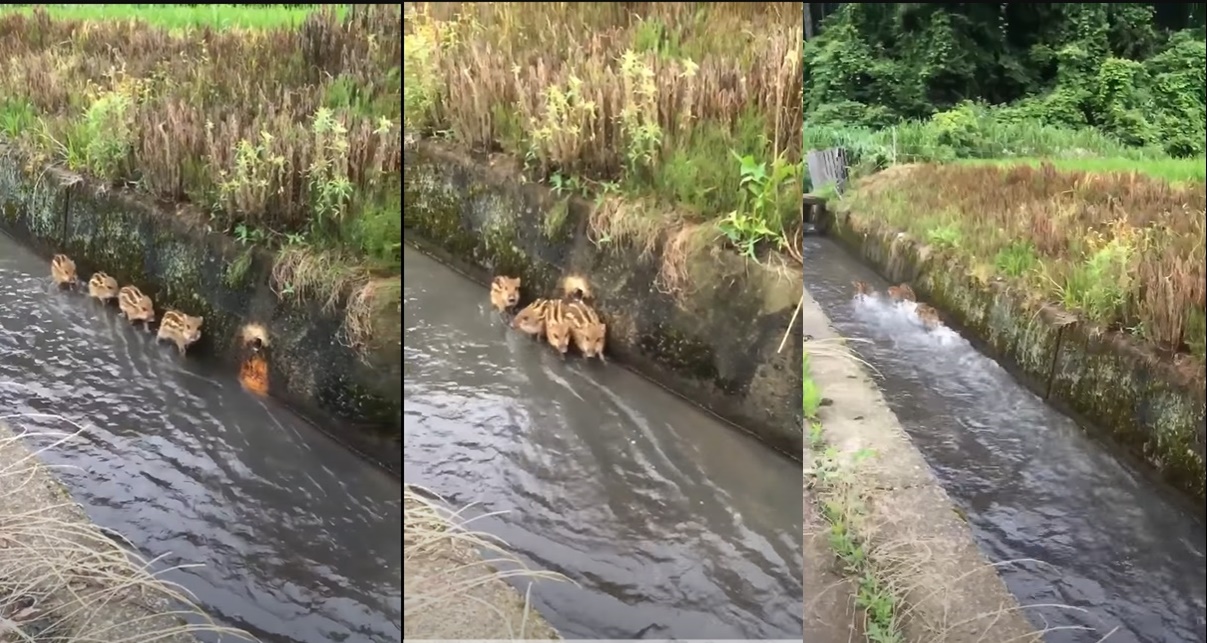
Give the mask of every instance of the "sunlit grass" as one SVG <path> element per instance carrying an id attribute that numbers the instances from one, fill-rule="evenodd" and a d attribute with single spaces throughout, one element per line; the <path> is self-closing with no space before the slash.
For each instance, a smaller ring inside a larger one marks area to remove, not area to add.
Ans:
<path id="1" fill-rule="evenodd" d="M 1003 166 L 1012 166 L 1025 165 L 1036 167 L 1047 161 L 1059 170 L 1098 173 L 1135 172 L 1174 183 L 1202 183 L 1207 181 L 1207 158 L 1202 157 L 1186 159 L 1165 158 L 1161 159 L 1134 159 L 1115 157 L 1092 157 L 1088 158 L 1059 158 L 975 159 L 960 162 L 969 164 Z"/>
<path id="2" fill-rule="evenodd" d="M 6 5 L 0 8 L 0 15 L 11 13 L 32 14 L 34 6 L 43 7 L 52 18 L 91 21 L 122 20 L 141 20 L 150 24 L 170 29 L 179 29 L 209 27 L 218 29 L 237 28 L 265 28 L 300 25 L 310 13 L 317 10 L 319 6 L 274 6 L 260 7 L 252 5 L 219 4 L 194 6 L 163 4 L 101 4 L 95 5 L 49 4 L 45 5 Z M 339 5 L 340 12 L 346 10 L 346 5 Z"/>

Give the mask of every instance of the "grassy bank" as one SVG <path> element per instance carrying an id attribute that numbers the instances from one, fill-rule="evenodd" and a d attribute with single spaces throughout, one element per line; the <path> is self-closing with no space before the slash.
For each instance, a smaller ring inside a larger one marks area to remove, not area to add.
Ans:
<path id="1" fill-rule="evenodd" d="M 598 245 L 625 243 L 652 250 L 664 241 L 691 250 L 724 243 L 754 259 L 788 244 L 800 229 L 801 22 L 800 4 L 682 3 L 416 3 L 417 9 L 407 15 L 405 118 L 408 137 L 439 136 L 478 152 L 500 152 L 523 161 L 528 178 L 545 183 L 561 194 L 577 193 L 599 200 L 589 231 Z"/>
<path id="2" fill-rule="evenodd" d="M 0 421 L 0 638 L 6 641 L 67 643 L 97 641 L 192 643 L 196 633 L 223 634 L 223 640 L 257 640 L 244 632 L 216 625 L 193 601 L 187 591 L 160 577 L 150 562 L 137 555 L 117 536 L 94 525 L 37 457 L 22 444 L 22 437 L 53 438 L 57 436 L 22 436 Z M 79 435 L 60 436 L 51 449 Z"/>
<path id="3" fill-rule="evenodd" d="M 320 11 L 274 7 L 257 8 L 229 5 L 197 7 L 98 5 L 51 5 L 44 8 L 0 11 L 0 57 L 7 62 L 0 76 L 0 136 L 37 166 L 47 163 L 61 164 L 109 187 L 137 190 L 169 202 L 188 204 L 208 217 L 211 225 L 247 245 L 280 249 L 278 274 L 293 279 L 276 290 L 287 295 L 325 297 L 335 289 L 367 288 L 376 282 L 396 281 L 401 266 L 401 127 L 402 63 L 401 6 L 363 5 L 354 10 L 328 8 Z M 376 284 L 367 294 L 397 297 L 398 290 Z M 381 310 L 395 310 L 397 301 L 375 303 Z"/>
<path id="4" fill-rule="evenodd" d="M 1192 354 L 1201 370 L 1204 355 L 1207 264 L 1205 257 L 1207 194 L 1201 181 L 1189 180 L 1176 185 L 1137 171 L 1100 173 L 1058 169 L 1053 165 L 956 165 L 899 166 L 867 178 L 848 196 L 847 205 L 861 216 L 911 233 L 952 258 L 982 282 L 1004 280 L 1033 294 L 1035 303 L 1055 303 L 1107 329 L 1122 331 L 1148 342 L 1167 354 Z M 1152 174 L 1182 165 L 1171 161 L 1149 167 Z"/>
<path id="5" fill-rule="evenodd" d="M 559 574 L 529 570 L 514 556 L 506 552 L 506 543 L 469 529 L 470 520 L 461 516 L 468 508 L 451 512 L 438 500 L 408 485 L 404 491 L 404 619 L 406 636 L 419 638 L 531 640 L 561 638 L 535 611 L 530 604 L 530 582 L 538 580 L 567 580 Z M 506 583 L 506 579 L 529 581 L 523 596 Z M 487 560 L 481 557 L 491 551 L 497 557 Z"/>

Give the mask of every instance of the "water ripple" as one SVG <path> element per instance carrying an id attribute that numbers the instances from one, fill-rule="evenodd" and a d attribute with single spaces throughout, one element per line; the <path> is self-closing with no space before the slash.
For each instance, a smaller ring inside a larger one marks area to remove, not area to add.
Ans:
<path id="1" fill-rule="evenodd" d="M 1084 610 L 1043 610 L 1040 616 L 1053 626 L 1089 626 L 1094 632 L 1065 630 L 1048 634 L 1049 643 L 1095 643 L 1115 626 L 1121 628 L 1107 640 L 1111 643 L 1194 643 L 1207 641 L 1204 613 L 1207 579 L 1201 548 L 1207 539 L 1205 524 L 1175 496 L 1122 463 L 1071 420 L 1053 410 L 949 328 L 926 333 L 912 313 L 913 304 L 891 304 L 881 298 L 851 298 L 851 281 L 863 279 L 883 292 L 887 285 L 827 241 L 811 240 L 805 246 L 810 273 L 807 285 L 842 335 L 872 340 L 855 348 L 886 377 L 882 385 L 889 403 L 955 500 L 967 514 L 983 550 L 994 560 L 1038 559 L 1043 564 L 1011 566 L 1002 575 L 1023 604 L 1055 603 Z"/>
<path id="2" fill-rule="evenodd" d="M 799 638 L 802 632 L 801 467 L 616 366 L 560 359 L 540 345 L 511 332 L 482 304 L 486 292 L 426 258 L 406 250 L 404 287 L 406 336 L 404 477 L 460 502 L 479 502 L 482 512 L 505 510 L 509 513 L 475 523 L 511 544 L 531 564 L 567 574 L 581 585 L 537 583 L 532 594 L 539 609 L 566 637 Z"/>
<path id="3" fill-rule="evenodd" d="M 228 378 L 156 344 L 153 334 L 131 328 L 109 310 L 78 294 L 56 291 L 43 276 L 45 264 L 0 234 L 0 384 L 0 405 L 15 424 L 39 431 L 70 432 L 57 415 L 79 423 L 87 429 L 80 437 L 42 455 L 51 464 L 74 465 L 61 475 L 75 497 L 98 523 L 124 534 L 148 557 L 164 556 L 163 565 L 203 562 L 204 567 L 164 574 L 194 592 L 217 619 L 252 631 L 268 642 L 395 641 L 401 638 L 401 489 L 398 482 L 330 443 L 329 439 L 287 411 L 250 396 Z"/>

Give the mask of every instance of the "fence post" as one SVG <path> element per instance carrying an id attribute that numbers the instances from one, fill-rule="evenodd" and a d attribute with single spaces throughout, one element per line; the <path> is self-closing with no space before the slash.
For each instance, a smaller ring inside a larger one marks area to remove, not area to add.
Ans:
<path id="1" fill-rule="evenodd" d="M 806 160 L 812 185 L 812 192 L 816 193 L 819 189 L 832 184 L 838 197 L 842 200 L 848 179 L 847 151 L 837 147 L 824 150 L 812 150 L 807 153 Z M 807 196 L 803 204 L 803 214 L 806 230 L 811 229 L 822 233 L 826 217 L 824 200 L 814 195 Z"/>

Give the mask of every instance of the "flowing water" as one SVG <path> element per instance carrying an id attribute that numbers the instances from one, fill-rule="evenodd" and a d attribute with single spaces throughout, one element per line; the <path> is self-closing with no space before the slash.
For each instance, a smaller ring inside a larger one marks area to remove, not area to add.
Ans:
<path id="1" fill-rule="evenodd" d="M 49 265 L 0 233 L 0 413 L 10 424 L 40 432 L 70 433 L 76 429 L 63 418 L 83 425 L 85 432 L 42 455 L 47 463 L 75 466 L 58 474 L 96 523 L 124 534 L 148 557 L 165 556 L 165 564 L 202 563 L 205 567 L 167 573 L 166 578 L 184 584 L 216 620 L 251 631 L 266 642 L 309 643 L 336 641 L 387 643 L 401 640 L 401 482 L 337 446 L 313 426 L 282 407 L 244 392 L 229 373 L 212 370 L 202 360 L 178 358 L 174 348 L 120 320 L 114 307 L 103 308 L 81 294 L 54 290 L 49 281 Z M 55 438 L 33 438 L 35 448 L 53 442 Z"/>
<path id="2" fill-rule="evenodd" d="M 486 305 L 487 291 L 412 249 L 404 253 L 405 338 L 405 478 L 461 504 L 479 502 L 482 512 L 508 511 L 475 524 L 507 541 L 530 565 L 566 574 L 580 585 L 542 581 L 532 587 L 537 609 L 567 638 L 757 638 L 800 639 L 802 631 L 802 470 L 797 464 L 615 364 L 560 359 L 548 348 L 508 330 Z"/>
<path id="3" fill-rule="evenodd" d="M 828 240 L 812 239 L 805 243 L 806 286 L 842 336 L 872 340 L 855 349 L 885 377 L 881 383 L 889 404 L 972 525 L 982 550 L 994 561 L 1033 559 L 1041 562 L 1005 567 L 1003 577 L 1022 604 L 1058 604 L 1066 607 L 1030 610 L 1053 626 L 1069 628 L 1048 633 L 1049 642 L 1094 643 L 1116 628 L 1107 643 L 1195 643 L 1207 641 L 1206 615 L 1207 575 L 1204 554 L 1207 531 L 1200 517 L 1175 494 L 1137 473 L 1070 420 L 1014 381 L 1008 373 L 947 327 L 926 333 L 908 304 L 892 304 L 881 298 L 852 298 L 852 280 L 865 280 L 883 294 L 888 285 Z"/>

